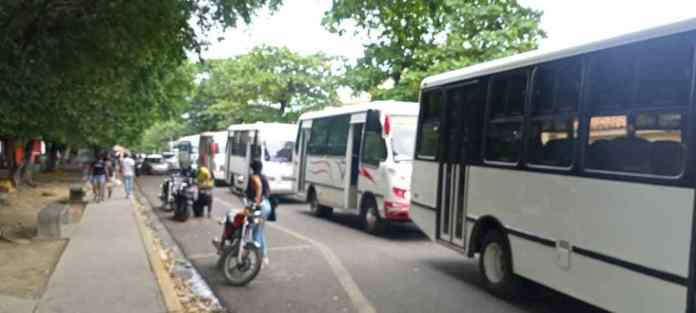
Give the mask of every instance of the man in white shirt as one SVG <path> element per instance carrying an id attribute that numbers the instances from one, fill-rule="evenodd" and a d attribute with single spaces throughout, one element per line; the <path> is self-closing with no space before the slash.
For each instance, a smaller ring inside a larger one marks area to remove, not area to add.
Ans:
<path id="1" fill-rule="evenodd" d="M 133 190 L 133 182 L 135 174 L 135 161 L 131 158 L 130 154 L 126 153 L 121 163 L 121 167 L 122 175 L 124 181 L 124 185 L 127 198 L 130 198 Z"/>

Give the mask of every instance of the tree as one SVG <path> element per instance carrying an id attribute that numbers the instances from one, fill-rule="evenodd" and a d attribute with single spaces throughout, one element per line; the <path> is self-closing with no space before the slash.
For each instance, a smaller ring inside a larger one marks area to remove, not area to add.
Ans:
<path id="1" fill-rule="evenodd" d="M 356 33 L 365 32 L 372 41 L 365 45 L 364 56 L 348 70 L 346 82 L 357 91 L 368 91 L 374 99 L 416 100 L 421 80 L 426 76 L 537 48 L 537 42 L 546 35 L 538 26 L 542 13 L 522 6 L 515 0 L 402 0 L 390 1 L 368 0 L 335 0 L 330 10 L 325 13 L 323 25 L 331 31 L 340 34 L 346 34 L 346 21 L 352 21 L 356 27 Z M 394 88 L 380 88 L 386 81 L 393 83 Z"/>
<path id="2" fill-rule="evenodd" d="M 320 108 L 337 102 L 338 72 L 335 65 L 337 59 L 320 54 L 302 56 L 285 48 L 263 46 L 255 48 L 247 54 L 224 60 L 216 60 L 209 63 L 206 72 L 207 78 L 200 83 L 199 89 L 194 99 L 207 105 L 207 115 L 220 117 L 216 122 L 217 128 L 223 128 L 234 123 L 262 121 L 295 121 L 301 112 Z M 208 128 L 199 131 L 212 129 Z"/>
<path id="3" fill-rule="evenodd" d="M 0 4 L 0 41 L 3 47 L 0 51 L 0 98 L 4 102 L 0 106 L 0 115 L 10 117 L 7 122 L 0 124 L 0 134 L 23 138 L 44 136 L 75 141 L 85 144 L 109 145 L 118 141 L 132 142 L 143 128 L 156 119 L 176 111 L 172 109 L 178 95 L 167 88 L 177 79 L 170 77 L 186 59 L 186 50 L 200 51 L 207 44 L 199 37 L 213 26 L 234 27 L 240 20 L 248 23 L 256 10 L 266 4 L 275 9 L 281 0 L 167 0 L 161 1 L 133 0 L 58 1 L 54 0 L 7 0 Z M 189 24 L 189 20 L 196 20 L 198 30 Z"/>
<path id="4" fill-rule="evenodd" d="M 186 51 L 200 51 L 207 45 L 202 36 L 214 26 L 233 27 L 240 21 L 248 23 L 256 10 L 267 5 L 275 10 L 281 0 L 166 0 L 158 1 L 136 0 L 5 0 L 0 3 L 0 88 L 0 116 L 4 117 L 0 127 L 0 136 L 22 143 L 31 138 L 40 137 L 48 141 L 85 146 L 109 146 L 119 142 L 125 144 L 136 142 L 141 132 L 155 121 L 169 118 L 178 111 L 177 105 L 182 103 L 181 85 L 186 83 L 177 76 L 179 68 L 186 60 Z"/>

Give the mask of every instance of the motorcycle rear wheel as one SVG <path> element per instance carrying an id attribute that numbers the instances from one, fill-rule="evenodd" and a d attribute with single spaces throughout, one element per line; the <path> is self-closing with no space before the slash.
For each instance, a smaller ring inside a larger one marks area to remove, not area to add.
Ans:
<path id="1" fill-rule="evenodd" d="M 190 208 L 189 210 L 187 203 L 183 203 L 179 202 L 175 210 L 174 217 L 174 219 L 178 221 L 183 222 L 187 221 L 190 216 Z"/>
<path id="2" fill-rule="evenodd" d="M 262 262 L 261 251 L 256 247 L 249 247 L 245 249 L 242 264 L 238 264 L 237 257 L 238 248 L 236 245 L 227 250 L 225 255 L 223 256 L 224 260 L 222 269 L 227 283 L 233 286 L 242 286 L 246 285 L 256 277 L 260 271 Z"/>

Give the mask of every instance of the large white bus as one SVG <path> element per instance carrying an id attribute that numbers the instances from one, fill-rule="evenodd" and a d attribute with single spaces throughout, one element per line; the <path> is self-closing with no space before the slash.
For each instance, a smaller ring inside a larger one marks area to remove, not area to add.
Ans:
<path id="1" fill-rule="evenodd" d="M 293 124 L 275 123 L 259 123 L 231 125 L 228 129 L 228 136 L 226 149 L 225 180 L 233 191 L 242 192 L 246 189 L 250 172 L 250 164 L 253 159 L 261 160 L 263 164 L 263 172 L 268 180 L 272 195 L 290 195 L 294 193 L 292 157 L 292 151 L 297 130 L 297 126 Z"/>
<path id="2" fill-rule="evenodd" d="M 298 196 L 307 200 L 313 213 L 318 216 L 326 216 L 332 213 L 334 208 L 342 208 L 361 215 L 365 230 L 372 233 L 381 232 L 388 221 L 410 221 L 409 208 L 409 192 L 414 142 L 418 111 L 418 103 L 389 101 L 379 101 L 365 104 L 331 108 L 301 115 L 298 122 L 299 126 L 295 150 L 296 156 L 294 162 Z"/>
<path id="3" fill-rule="evenodd" d="M 534 51 L 426 78 L 422 83 L 420 115 L 412 185 L 412 219 L 433 239 L 470 257 L 479 254 L 479 266 L 488 289 L 501 294 L 512 293 L 519 275 L 597 306 L 614 312 L 694 312 L 695 261 L 694 236 L 694 180 L 696 157 L 695 108 L 694 90 L 696 19 L 572 48 L 553 51 Z"/>

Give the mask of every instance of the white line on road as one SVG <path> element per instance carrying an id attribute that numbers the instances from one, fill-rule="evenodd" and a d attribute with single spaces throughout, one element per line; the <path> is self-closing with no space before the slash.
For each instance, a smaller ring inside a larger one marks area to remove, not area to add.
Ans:
<path id="1" fill-rule="evenodd" d="M 359 313 L 376 313 L 375 308 L 371 305 L 369 301 L 359 288 L 357 284 L 353 279 L 349 272 L 342 263 L 336 254 L 328 247 L 321 243 L 294 231 L 278 225 L 277 223 L 267 223 L 266 225 L 286 233 L 301 240 L 309 243 L 318 248 L 329 265 L 337 279 L 348 295 L 353 305 Z M 224 205 L 231 207 L 235 207 L 227 201 L 215 199 Z"/>

